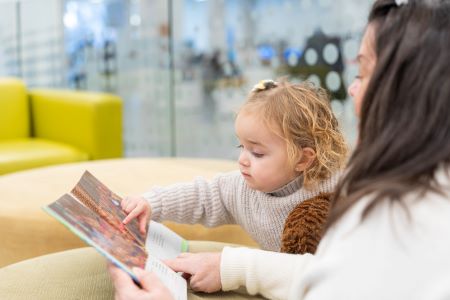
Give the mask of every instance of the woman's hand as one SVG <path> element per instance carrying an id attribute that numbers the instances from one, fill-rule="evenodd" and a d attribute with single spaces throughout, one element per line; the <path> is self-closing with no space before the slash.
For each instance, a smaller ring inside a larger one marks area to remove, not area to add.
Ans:
<path id="1" fill-rule="evenodd" d="M 188 281 L 192 290 L 210 293 L 221 290 L 222 286 L 221 285 L 220 270 L 221 252 L 215 253 L 183 253 L 173 260 L 167 260 L 163 262 L 176 272 L 181 272 L 185 273 L 185 278 L 188 278 Z"/>
<path id="2" fill-rule="evenodd" d="M 142 286 L 142 289 L 135 285 L 135 284 L 129 275 L 112 264 L 109 263 L 108 270 L 115 288 L 115 300 L 152 300 L 156 299 L 167 300 L 174 300 L 169 290 L 162 283 L 156 275 L 138 268 L 133 268 L 133 271 L 139 280 Z"/>
<path id="3" fill-rule="evenodd" d="M 124 224 L 126 224 L 132 220 L 132 219 L 137 218 L 139 223 L 139 228 L 143 235 L 146 231 L 146 227 L 151 217 L 151 208 L 149 204 L 146 199 L 141 196 L 128 196 L 123 199 L 121 203 L 122 208 L 128 215 L 123 221 Z"/>

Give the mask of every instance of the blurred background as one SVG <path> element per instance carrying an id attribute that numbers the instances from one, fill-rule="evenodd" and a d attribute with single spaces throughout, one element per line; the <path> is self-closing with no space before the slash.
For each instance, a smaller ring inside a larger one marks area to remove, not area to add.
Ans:
<path id="1" fill-rule="evenodd" d="M 125 156 L 169 156 L 202 157 L 235 159 L 239 155 L 233 126 L 236 109 L 242 104 L 253 85 L 263 79 L 287 76 L 293 81 L 309 80 L 329 90 L 332 96 L 332 108 L 338 117 L 350 145 L 354 145 L 357 123 L 353 110 L 353 104 L 345 91 L 358 71 L 355 61 L 371 1 L 351 0 L 27 0 L 20 1 L 0 0 L 0 76 L 14 76 L 23 78 L 29 88 L 40 87 L 64 88 L 76 90 L 103 91 L 118 94 L 124 101 L 124 134 Z"/>

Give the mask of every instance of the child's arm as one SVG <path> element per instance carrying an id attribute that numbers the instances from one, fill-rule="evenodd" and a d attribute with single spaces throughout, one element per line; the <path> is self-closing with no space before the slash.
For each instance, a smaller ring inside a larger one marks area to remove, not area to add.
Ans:
<path id="1" fill-rule="evenodd" d="M 155 188 L 142 196 L 150 202 L 152 214 L 151 218 L 156 221 L 169 220 L 181 223 L 188 223 L 193 224 L 200 223 L 207 226 L 216 226 L 224 224 L 236 223 L 230 211 L 236 199 L 237 189 L 239 183 L 240 173 L 236 172 L 218 175 L 210 181 L 200 177 L 189 183 L 181 183 L 162 188 L 161 187 Z"/>
<path id="2" fill-rule="evenodd" d="M 137 217 L 140 224 L 141 231 L 145 233 L 145 228 L 150 218 L 157 221 L 170 220 L 182 223 L 199 223 L 209 226 L 217 226 L 223 224 L 236 223 L 230 211 L 231 208 L 237 206 L 233 203 L 236 199 L 237 189 L 239 182 L 240 174 L 236 172 L 216 176 L 213 180 L 208 181 L 203 178 L 196 178 L 193 182 L 176 184 L 162 188 L 161 187 L 153 189 L 142 196 L 134 197 L 126 197 L 122 202 L 122 208 L 129 214 L 124 220 L 125 224 Z"/>

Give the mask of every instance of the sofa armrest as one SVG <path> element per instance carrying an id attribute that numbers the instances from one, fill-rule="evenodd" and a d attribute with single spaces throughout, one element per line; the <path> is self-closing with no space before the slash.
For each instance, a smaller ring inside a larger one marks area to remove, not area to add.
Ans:
<path id="1" fill-rule="evenodd" d="M 29 106 L 26 95 L 27 92 L 24 84 L 21 80 L 13 78 L 0 78 L 0 140 L 5 140 L 29 137 Z"/>
<path id="2" fill-rule="evenodd" d="M 119 157 L 123 155 L 122 128 L 122 102 L 120 98 L 111 94 L 88 92 L 42 89 L 34 89 L 29 92 L 31 108 L 32 128 L 32 134 L 33 136 L 66 143 L 76 147 L 84 151 L 89 154 L 89 159 L 99 159 Z"/>

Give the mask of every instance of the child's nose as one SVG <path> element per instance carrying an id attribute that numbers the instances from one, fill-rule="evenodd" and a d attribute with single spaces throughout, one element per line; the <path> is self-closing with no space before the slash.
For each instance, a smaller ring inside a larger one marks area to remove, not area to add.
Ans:
<path id="1" fill-rule="evenodd" d="M 239 156 L 239 157 L 238 161 L 240 165 L 245 166 L 249 166 L 249 161 L 247 156 L 245 152 L 246 151 L 242 151 Z"/>

